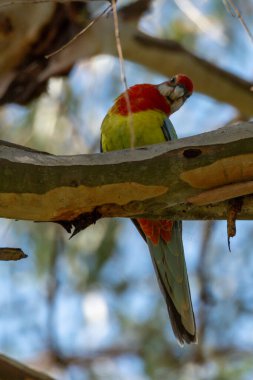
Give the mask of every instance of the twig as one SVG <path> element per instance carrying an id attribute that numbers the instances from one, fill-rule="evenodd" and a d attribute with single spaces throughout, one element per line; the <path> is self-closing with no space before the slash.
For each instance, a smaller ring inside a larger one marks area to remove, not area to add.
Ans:
<path id="1" fill-rule="evenodd" d="M 237 17 L 241 23 L 243 27 L 248 35 L 252 43 L 253 43 L 253 35 L 247 25 L 238 7 L 236 7 L 236 6 L 232 0 L 223 0 L 223 2 L 227 10 L 233 17 Z"/>
<path id="2" fill-rule="evenodd" d="M 243 198 L 239 197 L 229 201 L 228 206 L 227 226 L 227 231 L 228 247 L 230 252 L 231 252 L 230 243 L 230 238 L 235 236 L 236 234 L 236 221 L 238 214 L 241 210 L 243 205 Z"/>
<path id="3" fill-rule="evenodd" d="M 130 138 L 131 136 L 130 147 L 132 148 L 134 147 L 135 139 L 134 129 L 133 122 L 131 107 L 130 100 L 128 92 L 128 87 L 126 77 L 124 61 L 121 43 L 120 38 L 119 27 L 118 16 L 116 6 L 116 0 L 111 0 L 113 14 L 114 22 L 114 29 L 115 33 L 116 45 L 118 53 L 120 66 L 121 80 L 125 88 L 125 90 L 124 95 L 127 107 L 128 114 L 128 118 L 130 129 Z"/>
<path id="4" fill-rule="evenodd" d="M 0 261 L 15 261 L 26 258 L 28 256 L 19 248 L 11 248 L 3 247 L 5 248 L 0 248 Z"/>
<path id="5" fill-rule="evenodd" d="M 111 8 L 111 5 L 110 5 L 95 18 L 83 29 L 78 33 L 69 41 L 58 49 L 52 53 L 49 54 L 44 57 L 48 59 L 50 58 L 53 56 L 54 56 L 62 51 L 70 45 L 77 39 L 82 35 L 92 26 L 104 15 L 108 13 Z"/>

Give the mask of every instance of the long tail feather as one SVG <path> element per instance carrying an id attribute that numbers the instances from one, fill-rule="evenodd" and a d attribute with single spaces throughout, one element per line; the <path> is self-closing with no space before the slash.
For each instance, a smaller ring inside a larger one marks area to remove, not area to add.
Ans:
<path id="1" fill-rule="evenodd" d="M 196 327 L 190 292 L 182 239 L 182 222 L 178 221 L 173 223 L 171 238 L 171 240 L 167 243 L 161 239 L 157 245 L 155 245 L 147 238 L 147 242 L 160 287 L 165 299 L 174 333 L 180 344 L 189 343 L 193 343 L 197 341 L 196 334 Z"/>

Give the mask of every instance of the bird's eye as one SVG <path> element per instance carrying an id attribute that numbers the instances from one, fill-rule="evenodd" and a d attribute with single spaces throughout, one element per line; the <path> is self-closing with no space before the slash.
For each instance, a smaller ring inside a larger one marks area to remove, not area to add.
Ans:
<path id="1" fill-rule="evenodd" d="M 172 77 L 169 82 L 169 83 L 173 85 L 176 84 L 176 77 Z"/>

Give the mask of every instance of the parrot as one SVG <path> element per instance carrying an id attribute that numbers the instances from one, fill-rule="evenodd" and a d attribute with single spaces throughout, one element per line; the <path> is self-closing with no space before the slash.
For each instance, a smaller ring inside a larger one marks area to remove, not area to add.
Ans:
<path id="1" fill-rule="evenodd" d="M 102 121 L 100 145 L 101 152 L 106 152 L 139 147 L 177 139 L 175 130 L 169 116 L 180 108 L 193 92 L 193 84 L 190 78 L 183 74 L 178 74 L 157 85 L 144 83 L 134 85 L 118 96 Z M 131 219 L 148 246 L 160 289 L 165 299 L 173 332 L 180 345 L 197 342 L 195 318 L 192 304 L 182 238 L 182 222 L 178 221 L 139 218 Z"/>

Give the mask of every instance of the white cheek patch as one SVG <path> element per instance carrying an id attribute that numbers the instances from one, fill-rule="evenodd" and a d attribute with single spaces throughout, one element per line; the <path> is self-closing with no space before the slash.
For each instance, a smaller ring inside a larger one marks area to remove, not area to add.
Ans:
<path id="1" fill-rule="evenodd" d="M 165 83 L 160 83 L 162 84 L 158 85 L 158 89 L 161 94 L 166 97 L 169 96 L 170 96 L 174 89 L 174 87 L 167 86 L 169 85 Z"/>
<path id="2" fill-rule="evenodd" d="M 173 100 L 175 100 L 184 96 L 185 92 L 183 88 L 179 86 L 177 86 L 173 89 L 175 90 L 171 93 L 170 98 Z"/>
<path id="3" fill-rule="evenodd" d="M 185 91 L 183 87 L 176 85 L 178 86 L 172 87 L 174 86 L 169 86 L 168 83 L 164 82 L 157 86 L 157 87 L 159 91 L 166 99 L 170 106 L 171 112 L 172 113 L 176 112 L 183 104 L 185 100 Z"/>

